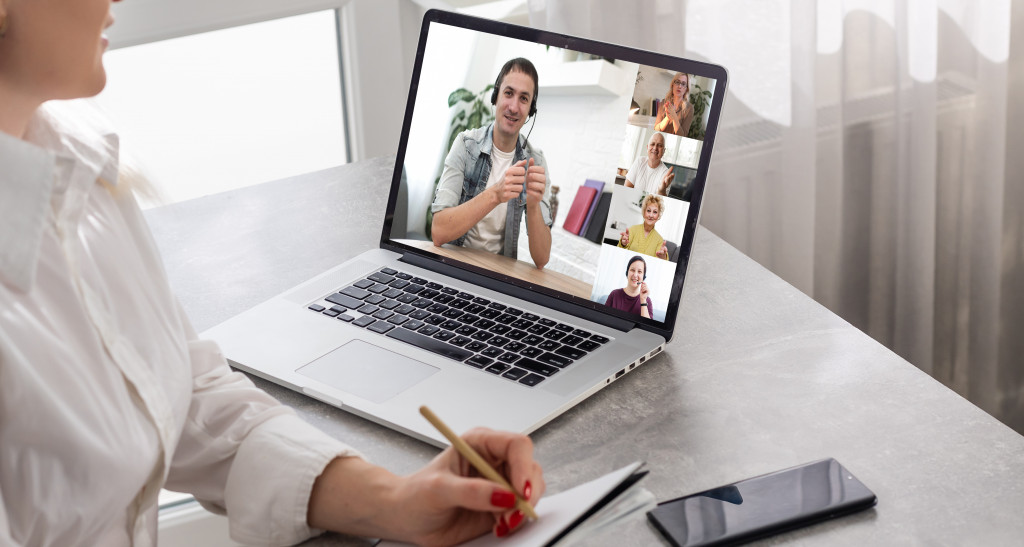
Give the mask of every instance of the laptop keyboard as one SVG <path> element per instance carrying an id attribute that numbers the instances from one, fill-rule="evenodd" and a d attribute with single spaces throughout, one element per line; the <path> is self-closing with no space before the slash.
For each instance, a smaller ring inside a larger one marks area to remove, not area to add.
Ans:
<path id="1" fill-rule="evenodd" d="M 607 343 L 610 339 L 592 332 L 531 313 L 460 290 L 389 268 L 384 268 L 308 306 L 310 310 L 410 344 L 531 388 Z"/>

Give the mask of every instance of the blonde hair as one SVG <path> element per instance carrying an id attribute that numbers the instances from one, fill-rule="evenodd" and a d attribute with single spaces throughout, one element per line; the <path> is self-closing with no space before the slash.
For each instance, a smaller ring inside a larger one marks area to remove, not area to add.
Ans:
<path id="1" fill-rule="evenodd" d="M 647 194 L 643 200 L 641 209 L 645 210 L 649 204 L 653 203 L 657 205 L 659 211 L 658 218 L 660 219 L 664 212 L 664 202 L 661 196 L 654 194 Z"/>
<path id="2" fill-rule="evenodd" d="M 677 77 L 681 76 L 685 76 L 686 80 L 686 86 L 685 91 L 683 97 L 683 102 L 688 102 L 690 93 L 690 75 L 682 72 L 678 72 L 672 77 L 673 82 Z M 670 82 L 669 88 L 664 100 L 667 105 L 673 97 L 673 84 Z"/>

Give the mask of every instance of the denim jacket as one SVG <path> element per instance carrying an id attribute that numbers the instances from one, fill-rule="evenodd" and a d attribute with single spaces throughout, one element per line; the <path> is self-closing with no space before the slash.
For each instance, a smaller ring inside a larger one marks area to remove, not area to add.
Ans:
<path id="1" fill-rule="evenodd" d="M 485 190 L 490 174 L 492 162 L 491 158 L 493 123 L 485 127 L 465 131 L 457 135 L 445 160 L 444 167 L 431 208 L 432 213 L 464 203 Z M 523 216 L 526 209 L 526 192 L 525 187 L 519 196 L 508 201 L 502 255 L 517 259 L 518 239 Z M 520 135 L 514 154 L 513 164 L 532 156 L 536 165 L 547 167 L 543 152 L 531 145 Z M 550 213 L 550 196 L 551 178 L 547 177 L 545 190 L 540 204 L 543 222 L 550 227 L 553 222 Z M 466 237 L 465 233 L 451 243 L 461 246 L 465 244 Z"/>

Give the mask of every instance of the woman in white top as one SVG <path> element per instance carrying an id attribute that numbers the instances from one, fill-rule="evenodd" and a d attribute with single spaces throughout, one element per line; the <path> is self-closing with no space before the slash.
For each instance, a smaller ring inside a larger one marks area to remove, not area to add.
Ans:
<path id="1" fill-rule="evenodd" d="M 502 537 L 524 520 L 513 508 L 514 495 L 472 474 L 467 463 L 449 448 L 413 476 L 398 477 L 363 460 L 355 450 L 313 428 L 228 367 L 214 342 L 199 340 L 169 288 L 157 249 L 129 188 L 118 179 L 117 137 L 80 124 L 84 118 L 59 114 L 66 105 L 46 101 L 96 95 L 105 85 L 103 29 L 111 24 L 110 0 L 0 0 L 0 545 L 155 545 L 160 487 L 193 493 L 207 508 L 227 514 L 234 539 L 249 544 L 293 544 L 324 529 L 431 544 L 453 544 L 491 530 Z M 464 437 L 509 476 L 512 486 L 531 501 L 543 495 L 544 481 L 527 436 L 475 429 Z"/>

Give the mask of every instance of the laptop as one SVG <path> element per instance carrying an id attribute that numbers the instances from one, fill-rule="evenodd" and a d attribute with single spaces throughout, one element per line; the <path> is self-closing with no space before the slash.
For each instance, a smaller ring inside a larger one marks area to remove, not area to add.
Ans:
<path id="1" fill-rule="evenodd" d="M 712 64 L 432 9 L 424 16 L 403 125 L 379 247 L 354 258 L 203 333 L 219 343 L 232 366 L 435 445 L 448 444 L 417 411 L 427 404 L 458 433 L 477 426 L 530 433 L 659 354 L 674 331 L 727 81 L 726 70 Z M 687 201 L 672 196 L 667 185 L 638 182 L 667 163 L 694 170 Z M 689 86 L 689 106 L 659 119 L 675 89 L 684 90 Z M 687 128 L 672 127 L 682 119 L 692 120 Z"/>

